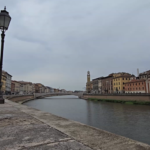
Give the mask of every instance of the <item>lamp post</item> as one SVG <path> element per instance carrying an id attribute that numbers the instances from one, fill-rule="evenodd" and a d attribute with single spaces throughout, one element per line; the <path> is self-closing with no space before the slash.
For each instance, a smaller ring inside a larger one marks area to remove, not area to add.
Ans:
<path id="1" fill-rule="evenodd" d="M 4 104 L 4 101 L 1 88 L 2 88 L 2 81 L 1 83 L 2 75 L 2 71 L 3 57 L 4 43 L 5 32 L 8 28 L 11 20 L 11 17 L 10 17 L 8 12 L 6 11 L 6 7 L 4 7 L 4 10 L 1 10 L 0 15 L 0 28 L 2 32 L 1 37 L 1 49 L 0 64 L 0 104 Z"/>

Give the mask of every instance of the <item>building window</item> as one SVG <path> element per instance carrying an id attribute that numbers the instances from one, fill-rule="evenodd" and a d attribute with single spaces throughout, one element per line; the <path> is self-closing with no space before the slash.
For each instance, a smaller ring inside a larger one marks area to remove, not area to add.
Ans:
<path id="1" fill-rule="evenodd" d="M 136 89 L 137 91 L 137 88 Z"/>
<path id="2" fill-rule="evenodd" d="M 127 81 L 127 78 L 126 79 Z"/>
<path id="3" fill-rule="evenodd" d="M 144 87 L 141 88 L 144 90 Z"/>
<path id="4" fill-rule="evenodd" d="M 139 84 L 140 86 L 140 83 Z"/>
<path id="5" fill-rule="evenodd" d="M 124 78 L 123 79 L 124 81 Z"/>
<path id="6" fill-rule="evenodd" d="M 133 85 L 134 87 L 134 82 Z"/>
<path id="7" fill-rule="evenodd" d="M 140 86 L 139 89 L 140 91 Z"/>

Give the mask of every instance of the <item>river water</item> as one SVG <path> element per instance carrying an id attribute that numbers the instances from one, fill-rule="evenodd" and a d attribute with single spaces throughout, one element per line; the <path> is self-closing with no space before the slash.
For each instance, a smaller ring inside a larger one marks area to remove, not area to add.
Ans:
<path id="1" fill-rule="evenodd" d="M 48 97 L 46 98 L 33 100 L 25 103 L 24 104 L 34 108 L 60 116 L 68 119 L 73 120 L 92 126 L 120 135 L 139 141 L 146 143 L 150 145 L 150 106 L 142 105 L 131 105 L 114 103 L 102 102 L 97 102 L 80 99 L 76 96 L 70 95 L 66 96 L 60 96 Z"/>

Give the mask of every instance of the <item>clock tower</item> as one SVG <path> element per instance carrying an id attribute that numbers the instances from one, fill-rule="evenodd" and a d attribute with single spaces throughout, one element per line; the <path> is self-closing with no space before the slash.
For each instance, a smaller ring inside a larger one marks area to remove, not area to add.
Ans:
<path id="1" fill-rule="evenodd" d="M 90 71 L 88 71 L 87 74 L 87 83 L 91 82 L 90 81 Z"/>
<path id="2" fill-rule="evenodd" d="M 86 92 L 89 93 L 91 92 L 91 88 L 90 75 L 90 71 L 88 71 L 87 74 L 87 79 L 86 88 Z"/>

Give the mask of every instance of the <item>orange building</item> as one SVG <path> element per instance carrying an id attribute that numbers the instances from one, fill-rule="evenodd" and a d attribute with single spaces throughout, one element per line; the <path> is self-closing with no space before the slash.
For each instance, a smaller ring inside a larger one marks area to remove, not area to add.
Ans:
<path id="1" fill-rule="evenodd" d="M 138 80 L 134 79 L 129 82 L 125 83 L 125 93 L 147 93 L 146 90 L 146 83 L 144 79 L 136 79 Z"/>

